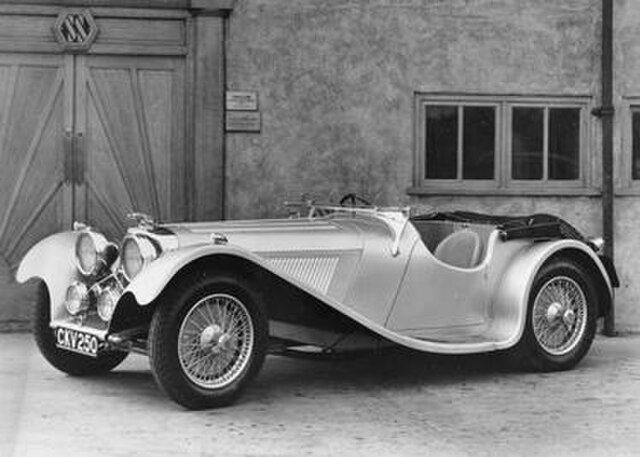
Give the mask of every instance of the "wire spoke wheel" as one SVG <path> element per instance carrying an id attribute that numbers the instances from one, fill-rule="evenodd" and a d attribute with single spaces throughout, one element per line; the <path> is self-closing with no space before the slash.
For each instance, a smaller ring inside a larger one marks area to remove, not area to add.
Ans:
<path id="1" fill-rule="evenodd" d="M 580 343 L 584 336 L 587 322 L 588 306 L 585 294 L 581 286 L 573 279 L 567 276 L 556 276 L 548 280 L 540 289 L 533 303 L 532 316 L 533 333 L 537 341 L 544 350 L 553 356 L 560 356 L 569 353 Z"/>
<path id="2" fill-rule="evenodd" d="M 235 401 L 263 366 L 268 344 L 268 323 L 258 289 L 239 275 L 207 272 L 184 278 L 165 294 L 159 302 L 151 323 L 148 342 L 152 373 L 161 389 L 176 402 L 190 409 L 199 409 L 226 406 Z"/>
<path id="3" fill-rule="evenodd" d="M 527 311 L 525 325 L 519 341 L 508 352 L 511 359 L 516 365 L 527 370 L 542 371 L 558 371 L 570 369 L 584 358 L 592 344 L 595 335 L 600 304 L 599 299 L 606 291 L 598 288 L 606 287 L 584 263 L 572 258 L 557 257 L 547 261 L 537 272 L 533 280 L 527 302 Z"/>
<path id="4" fill-rule="evenodd" d="M 223 293 L 215 293 L 198 300 L 186 314 L 179 329 L 178 340 L 178 355 L 181 368 L 190 381 L 204 389 L 220 389 L 232 383 L 242 374 L 249 362 L 255 338 L 254 328 L 249 312 L 244 304 L 236 297 Z"/>

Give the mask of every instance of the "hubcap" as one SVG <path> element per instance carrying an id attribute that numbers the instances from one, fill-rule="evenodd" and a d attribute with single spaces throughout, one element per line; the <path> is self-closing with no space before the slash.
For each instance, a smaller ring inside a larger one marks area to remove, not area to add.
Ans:
<path id="1" fill-rule="evenodd" d="M 198 301 L 187 313 L 180 328 L 178 339 L 178 353 L 181 366 L 187 377 L 198 386 L 209 389 L 217 389 L 227 386 L 240 376 L 250 360 L 251 350 L 254 343 L 254 330 L 250 315 L 244 304 L 234 296 L 219 293 L 210 295 Z"/>
<path id="2" fill-rule="evenodd" d="M 556 320 L 561 315 L 563 308 L 562 304 L 561 304 L 557 302 L 552 302 L 549 306 L 546 313 L 547 321 L 550 323 Z"/>
<path id="3" fill-rule="evenodd" d="M 585 295 L 580 285 L 574 280 L 566 276 L 559 276 L 551 279 L 542 286 L 535 299 L 532 312 L 532 321 L 535 338 L 545 351 L 553 355 L 563 355 L 568 353 L 578 345 L 582 338 L 586 329 L 587 311 L 587 303 Z"/>

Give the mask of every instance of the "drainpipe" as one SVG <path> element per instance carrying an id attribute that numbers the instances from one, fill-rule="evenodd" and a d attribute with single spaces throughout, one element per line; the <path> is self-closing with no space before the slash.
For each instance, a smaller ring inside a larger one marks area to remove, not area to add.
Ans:
<path id="1" fill-rule="evenodd" d="M 603 223 L 603 236 L 605 243 L 604 253 L 613 261 L 614 257 L 614 188 L 613 165 L 613 118 L 614 114 L 613 97 L 613 0 L 602 0 L 602 42 L 601 81 L 602 105 L 599 111 L 602 122 L 602 201 Z M 610 308 L 604 319 L 604 334 L 608 336 L 614 336 L 616 332 L 615 327 L 615 309 L 613 301 Z"/>

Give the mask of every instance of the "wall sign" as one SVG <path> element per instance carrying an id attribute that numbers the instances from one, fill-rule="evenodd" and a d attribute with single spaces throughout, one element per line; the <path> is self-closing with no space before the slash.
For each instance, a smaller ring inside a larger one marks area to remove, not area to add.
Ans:
<path id="1" fill-rule="evenodd" d="M 254 111 L 227 111 L 225 119 L 225 130 L 228 132 L 246 132 L 259 133 L 261 130 L 261 113 Z"/>
<path id="2" fill-rule="evenodd" d="M 257 92 L 243 91 L 227 91 L 225 99 L 226 103 L 225 105 L 227 110 L 254 111 L 258 110 L 258 97 Z"/>

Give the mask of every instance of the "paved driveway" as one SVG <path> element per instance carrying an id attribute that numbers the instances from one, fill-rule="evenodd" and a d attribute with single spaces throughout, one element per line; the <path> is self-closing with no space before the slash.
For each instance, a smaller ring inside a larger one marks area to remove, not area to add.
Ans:
<path id="1" fill-rule="evenodd" d="M 353 361 L 315 362 L 269 357 L 261 374 L 238 404 L 224 409 L 198 412 L 186 411 L 165 398 L 155 386 L 146 358 L 133 355 L 112 374 L 92 379 L 73 378 L 54 371 L 43 361 L 28 334 L 0 334 L 0 453 L 4 456 L 262 456 L 349 455 L 375 456 L 592 455 L 640 455 L 640 336 L 597 338 L 589 355 L 576 370 L 551 374 L 512 373 L 498 358 L 489 356 L 443 358 L 410 353 L 386 354 Z"/>

